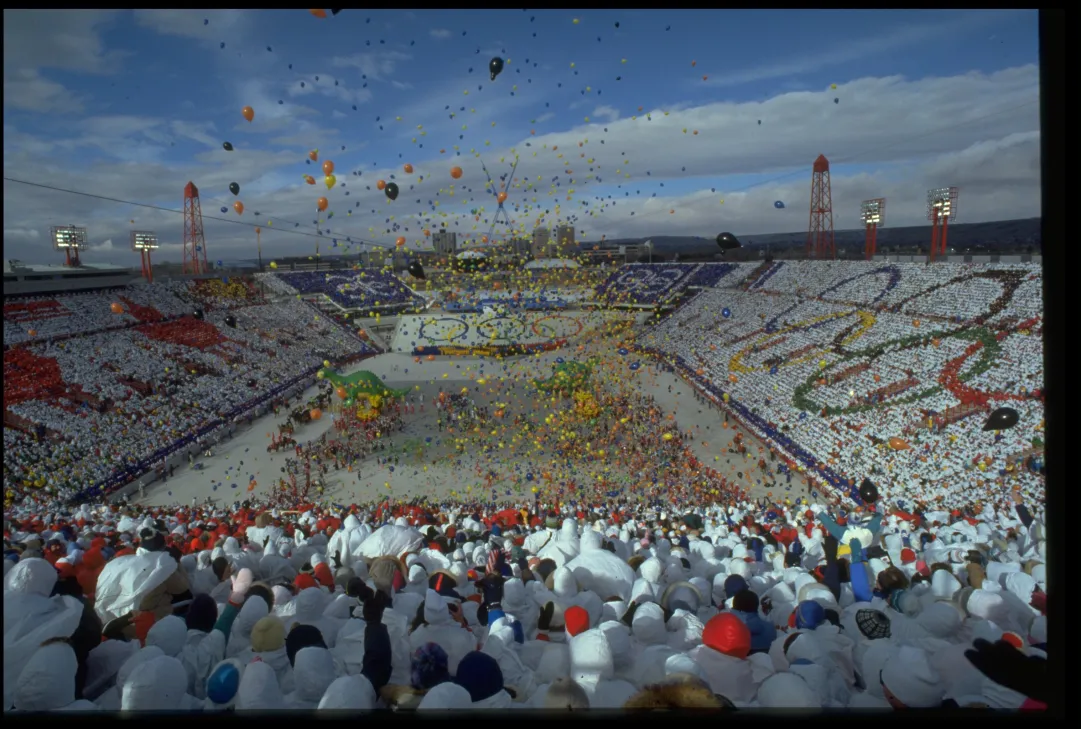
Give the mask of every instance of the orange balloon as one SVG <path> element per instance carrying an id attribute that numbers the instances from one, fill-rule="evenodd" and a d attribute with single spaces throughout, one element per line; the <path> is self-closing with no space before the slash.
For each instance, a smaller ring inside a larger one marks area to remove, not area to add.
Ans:
<path id="1" fill-rule="evenodd" d="M 428 355 L 427 358 L 428 361 L 433 361 L 435 360 L 435 356 L 433 355 Z"/>
<path id="2" fill-rule="evenodd" d="M 403 168 L 405 173 L 410 174 L 412 174 L 414 170 L 412 165 L 408 163 L 406 163 Z"/>
<path id="3" fill-rule="evenodd" d="M 343 387 L 339 387 L 336 389 L 336 393 L 340 399 L 346 399 L 348 394 L 347 390 Z"/>
<path id="4" fill-rule="evenodd" d="M 321 410 L 317 408 L 310 410 L 310 416 L 312 420 L 319 420 L 322 414 Z"/>
<path id="5" fill-rule="evenodd" d="M 317 201 L 317 206 L 319 211 L 325 211 L 327 208 L 329 203 L 327 198 L 323 197 L 319 197 Z"/>
<path id="6" fill-rule="evenodd" d="M 243 214 L 244 210 L 244 204 L 239 200 L 234 202 L 233 207 L 237 214 Z"/>
<path id="7" fill-rule="evenodd" d="M 463 173 L 462 169 L 456 166 L 451 169 L 450 173 L 453 179 L 457 179 L 461 178 Z"/>
<path id="8" fill-rule="evenodd" d="M 430 231 L 429 229 L 425 229 L 423 230 L 423 234 L 425 237 L 429 237 L 430 235 Z"/>
<path id="9" fill-rule="evenodd" d="M 31 337 L 36 337 L 38 332 L 34 329 L 30 329 L 29 331 L 28 329 L 28 335 Z"/>
<path id="10" fill-rule="evenodd" d="M 502 191 L 497 194 L 497 199 L 499 203 L 503 203 L 506 201 L 507 197 L 507 193 Z"/>
<path id="11" fill-rule="evenodd" d="M 255 114 L 254 109 L 250 106 L 245 106 L 242 110 L 242 115 L 248 122 L 252 122 Z"/>
<path id="12" fill-rule="evenodd" d="M 119 303 L 113 303 L 109 306 L 113 314 L 119 314 L 123 313 L 123 306 Z"/>
<path id="13" fill-rule="evenodd" d="M 334 163 L 330 160 L 324 160 L 322 167 L 325 175 L 332 175 L 335 168 Z"/>
<path id="14" fill-rule="evenodd" d="M 918 319 L 912 321 L 912 323 L 914 327 L 918 328 L 920 325 L 920 320 Z"/>
<path id="15" fill-rule="evenodd" d="M 895 436 L 889 438 L 888 445 L 894 450 L 907 450 L 912 448 L 905 440 Z"/>
<path id="16" fill-rule="evenodd" d="M 315 183 L 315 178 L 309 175 L 305 175 L 304 178 L 307 184 L 312 185 L 316 184 Z"/>
<path id="17" fill-rule="evenodd" d="M 406 238 L 404 237 L 398 237 L 396 240 L 396 245 L 399 247 L 404 246 L 406 243 Z"/>
<path id="18" fill-rule="evenodd" d="M 314 161 L 318 161 L 318 150 L 313 148 L 308 154 L 310 160 L 314 162 Z"/>
<path id="19" fill-rule="evenodd" d="M 378 190 L 383 191 L 386 185 L 386 184 L 384 180 L 378 180 L 376 185 Z"/>
<path id="20" fill-rule="evenodd" d="M 325 19 L 327 17 L 324 9 L 310 9 L 309 12 L 314 16 L 321 19 Z"/>

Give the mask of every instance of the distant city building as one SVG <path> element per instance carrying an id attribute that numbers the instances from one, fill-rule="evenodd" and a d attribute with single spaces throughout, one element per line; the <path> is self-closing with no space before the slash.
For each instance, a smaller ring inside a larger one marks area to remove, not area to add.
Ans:
<path id="1" fill-rule="evenodd" d="M 575 227 L 567 225 L 560 225 L 557 230 L 557 239 L 559 255 L 565 255 L 572 254 L 575 250 L 576 246 L 575 239 Z"/>
<path id="2" fill-rule="evenodd" d="M 550 233 L 547 228 L 536 228 L 533 233 L 532 246 L 532 256 L 536 259 L 548 257 L 549 253 Z"/>
<path id="3" fill-rule="evenodd" d="M 457 252 L 457 245 L 456 232 L 440 230 L 433 234 L 433 243 L 436 253 L 442 256 L 454 256 Z"/>

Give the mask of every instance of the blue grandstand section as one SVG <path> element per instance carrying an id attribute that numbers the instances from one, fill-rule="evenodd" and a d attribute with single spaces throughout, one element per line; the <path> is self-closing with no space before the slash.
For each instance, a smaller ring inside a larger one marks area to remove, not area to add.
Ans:
<path id="1" fill-rule="evenodd" d="M 424 300 L 393 275 L 379 271 L 361 270 L 355 271 L 301 272 L 279 273 L 275 275 L 302 295 L 322 294 L 345 308 L 398 307 L 421 304 Z"/>

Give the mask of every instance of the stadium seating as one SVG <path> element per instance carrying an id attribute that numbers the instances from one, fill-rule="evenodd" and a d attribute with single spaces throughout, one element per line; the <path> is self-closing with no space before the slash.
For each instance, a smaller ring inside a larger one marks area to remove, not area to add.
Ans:
<path id="1" fill-rule="evenodd" d="M 423 300 L 396 277 L 388 273 L 372 270 L 336 270 L 323 272 L 293 272 L 276 274 L 277 278 L 289 286 L 294 292 L 306 295 L 321 293 L 345 308 L 398 307 L 421 304 Z"/>

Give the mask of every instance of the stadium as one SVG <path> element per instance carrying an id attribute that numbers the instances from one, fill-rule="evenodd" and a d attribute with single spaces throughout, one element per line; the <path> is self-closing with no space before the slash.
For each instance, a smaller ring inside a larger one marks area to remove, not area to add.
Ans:
<path id="1" fill-rule="evenodd" d="M 372 187 L 357 170 L 350 191 L 392 208 L 412 196 L 420 212 L 397 215 L 339 198 L 334 221 L 323 196 L 311 227 L 270 206 L 239 222 L 192 180 L 183 185 L 183 209 L 153 208 L 183 227 L 183 244 L 167 244 L 131 217 L 131 253 L 142 269 L 84 261 L 109 253 L 89 225 L 50 223 L 51 264 L 5 260 L 4 301 L 5 712 L 223 712 L 603 709 L 824 710 L 931 708 L 1047 709 L 1048 614 L 1043 267 L 1020 243 L 991 256 L 959 251 L 958 186 L 930 188 L 918 245 L 878 248 L 886 197 L 859 203 L 860 249 L 850 256 L 836 246 L 829 161 L 821 154 L 810 164 L 810 222 L 793 253 L 754 245 L 716 212 L 679 251 L 662 236 L 621 236 L 630 224 L 600 194 L 568 215 L 573 190 L 551 175 L 552 209 L 517 192 L 518 153 L 500 177 L 477 152 L 453 158 L 438 193 L 469 212 L 444 213 L 411 186 L 432 172 L 395 159 Z M 592 165 L 601 154 L 565 144 L 558 167 Z M 241 228 L 258 251 L 217 244 L 227 223 Z M 334 165 L 312 148 L 305 163 L 323 164 L 327 196 L 337 184 Z M 504 51 L 484 69 L 485 80 L 518 70 Z M 249 161 L 239 131 L 220 153 Z M 311 19 L 327 23 L 364 11 L 311 11 Z M 646 215 L 676 215 L 681 206 L 664 202 Z M 391 61 L 365 71 L 374 88 Z M 418 123 L 401 149 L 428 134 Z M 19 212 L 5 209 L 5 239 Z M 845 196 L 880 194 L 868 183 Z"/>

